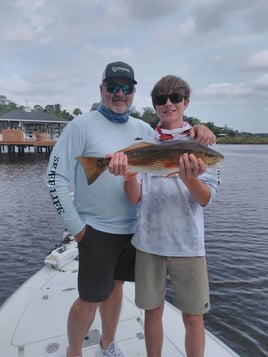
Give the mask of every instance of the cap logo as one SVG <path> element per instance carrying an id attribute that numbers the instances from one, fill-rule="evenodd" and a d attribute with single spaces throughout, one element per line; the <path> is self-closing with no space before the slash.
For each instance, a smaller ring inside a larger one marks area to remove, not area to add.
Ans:
<path id="1" fill-rule="evenodd" d="M 130 72 L 128 68 L 123 67 L 119 67 L 113 66 L 111 69 L 111 71 L 116 73 L 117 71 L 124 72 L 125 71 L 126 72 Z"/>

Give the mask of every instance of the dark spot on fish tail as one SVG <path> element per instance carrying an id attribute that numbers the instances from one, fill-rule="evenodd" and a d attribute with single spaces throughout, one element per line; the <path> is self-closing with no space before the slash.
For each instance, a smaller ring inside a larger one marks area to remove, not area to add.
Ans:
<path id="1" fill-rule="evenodd" d="M 107 164 L 108 161 L 104 159 L 100 158 L 101 159 L 97 159 L 96 164 L 97 167 L 100 168 L 104 168 Z"/>

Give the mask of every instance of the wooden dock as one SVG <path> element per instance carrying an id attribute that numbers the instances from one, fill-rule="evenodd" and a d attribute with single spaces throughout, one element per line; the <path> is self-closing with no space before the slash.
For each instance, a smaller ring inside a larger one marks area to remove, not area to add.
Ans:
<path id="1" fill-rule="evenodd" d="M 41 152 L 45 151 L 47 153 L 51 153 L 52 149 L 56 142 L 56 140 L 49 140 L 47 137 L 47 133 L 42 133 L 36 132 L 34 133 L 35 139 L 31 140 L 25 139 L 25 133 L 21 130 L 15 129 L 17 130 L 11 129 L 2 129 L 2 140 L 0 140 L 0 153 L 6 153 L 4 152 L 13 153 L 19 152 L 20 153 L 24 153 L 26 149 L 33 148 L 37 152 Z"/>

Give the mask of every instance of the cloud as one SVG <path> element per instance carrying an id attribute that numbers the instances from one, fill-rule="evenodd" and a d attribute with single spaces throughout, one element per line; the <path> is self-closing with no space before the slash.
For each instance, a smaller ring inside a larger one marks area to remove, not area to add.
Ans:
<path id="1" fill-rule="evenodd" d="M 26 1 L 22 0 L 12 1 L 11 5 L 3 8 L 1 3 L 1 18 L 0 16 L 1 26 L 0 39 L 6 46 L 15 44 L 17 46 L 28 45 L 37 41 L 42 42 L 47 35 L 47 25 L 49 21 L 45 15 L 44 17 L 43 9 L 45 4 L 45 0 L 32 0 Z"/>
<path id="2" fill-rule="evenodd" d="M 229 0 L 209 0 L 205 1 L 202 1 L 192 8 L 192 15 L 195 19 L 197 32 L 207 32 L 220 30 L 229 28 L 239 32 L 248 33 L 252 32 L 252 29 L 260 31 L 260 28 L 267 29 L 267 22 L 265 18 L 268 11 L 268 2 L 265 0 L 259 0 L 254 2 L 250 0 L 237 1 Z M 262 27 L 262 23 L 266 24 Z"/>
<path id="3" fill-rule="evenodd" d="M 266 91 L 266 95 L 268 98 L 268 73 L 266 73 L 261 76 L 257 78 L 256 79 L 254 82 L 254 87 L 257 89 Z"/>
<path id="4" fill-rule="evenodd" d="M 190 37 L 196 33 L 196 26 L 194 18 L 191 16 L 187 16 L 184 20 L 179 26 L 182 32 L 186 37 Z"/>
<path id="5" fill-rule="evenodd" d="M 267 49 L 260 52 L 256 53 L 249 58 L 247 62 L 245 67 L 252 70 L 268 70 L 268 49 Z"/>
<path id="6" fill-rule="evenodd" d="M 222 98 L 223 96 L 226 97 L 242 97 L 247 96 L 252 94 L 252 89 L 249 87 L 244 83 L 211 83 L 205 88 L 203 88 L 200 92 L 199 90 L 199 95 L 203 96 L 214 97 L 218 97 Z"/>
<path id="7" fill-rule="evenodd" d="M 176 0 L 165 0 L 164 2 L 161 0 L 154 0 L 153 2 L 141 0 L 122 0 L 122 7 L 128 9 L 127 11 L 129 16 L 135 19 L 141 19 L 139 20 L 145 19 L 147 20 L 161 18 L 170 14 L 173 14 L 182 8 L 183 10 L 183 6 L 180 1 Z"/>
<path id="8" fill-rule="evenodd" d="M 185 2 L 174 0 L 161 1 L 127 0 L 76 0 L 15 0 L 13 1 L 2 1 L 0 15 L 0 40 L 2 45 L 0 55 L 0 93 L 22 105 L 27 103 L 44 105 L 57 103 L 70 112 L 77 106 L 86 111 L 94 102 L 99 101 L 99 86 L 104 68 L 109 61 L 124 60 L 134 67 L 138 84 L 134 104 L 140 112 L 143 107 L 151 106 L 150 92 L 155 82 L 165 74 L 174 74 L 186 79 L 193 88 L 192 103 L 191 108 L 196 109 L 196 116 L 202 115 L 208 120 L 218 116 L 219 104 L 224 108 L 225 118 L 242 117 L 244 129 L 250 130 L 253 115 L 263 118 L 263 109 L 267 100 L 268 49 L 267 45 L 268 31 L 268 0 L 245 0 L 241 1 L 227 0 L 189 0 Z M 259 126 L 266 120 L 258 120 Z"/>

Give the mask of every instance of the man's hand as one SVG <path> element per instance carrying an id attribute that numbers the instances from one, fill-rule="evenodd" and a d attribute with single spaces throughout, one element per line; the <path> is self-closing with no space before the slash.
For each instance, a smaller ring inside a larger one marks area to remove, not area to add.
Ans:
<path id="1" fill-rule="evenodd" d="M 199 124 L 197 125 L 195 125 L 191 128 L 189 133 L 190 139 L 193 139 L 198 143 L 205 145 L 211 145 L 215 143 L 216 141 L 216 137 L 210 129 L 203 125 Z"/>
<path id="2" fill-rule="evenodd" d="M 111 158 L 108 168 L 110 173 L 114 174 L 116 176 L 124 176 L 127 174 L 128 168 L 128 159 L 127 155 L 122 152 L 116 152 L 116 153 L 112 155 L 110 154 L 106 155 L 106 157 Z"/>
<path id="3" fill-rule="evenodd" d="M 86 232 L 86 225 L 80 232 L 75 235 L 75 238 L 77 242 L 80 242 L 81 241 L 83 237 Z"/>

